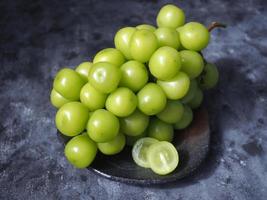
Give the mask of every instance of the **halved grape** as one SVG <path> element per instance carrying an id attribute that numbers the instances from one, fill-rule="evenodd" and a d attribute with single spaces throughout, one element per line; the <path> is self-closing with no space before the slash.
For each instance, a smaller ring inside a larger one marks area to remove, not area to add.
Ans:
<path id="1" fill-rule="evenodd" d="M 178 165 L 179 161 L 179 156 L 177 151 L 175 147 L 169 142 L 163 141 L 161 142 L 155 143 L 150 146 L 147 152 L 147 157 L 150 168 L 156 173 L 160 175 L 165 175 L 170 173 L 175 170 Z"/>
<path id="2" fill-rule="evenodd" d="M 133 147 L 132 151 L 132 155 L 133 159 L 137 165 L 138 165 L 145 168 L 149 168 L 150 166 L 147 159 L 147 153 L 148 149 L 150 146 L 151 145 L 158 142 L 158 140 L 148 137 L 144 137 L 146 138 L 142 138 L 138 140 L 137 140 Z"/>

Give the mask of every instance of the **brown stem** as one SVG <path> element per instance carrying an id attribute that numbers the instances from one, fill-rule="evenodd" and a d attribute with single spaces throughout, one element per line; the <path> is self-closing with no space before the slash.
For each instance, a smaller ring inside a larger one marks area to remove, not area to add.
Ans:
<path id="1" fill-rule="evenodd" d="M 212 22 L 208 27 L 208 31 L 210 32 L 215 28 L 226 28 L 226 25 L 218 22 Z"/>

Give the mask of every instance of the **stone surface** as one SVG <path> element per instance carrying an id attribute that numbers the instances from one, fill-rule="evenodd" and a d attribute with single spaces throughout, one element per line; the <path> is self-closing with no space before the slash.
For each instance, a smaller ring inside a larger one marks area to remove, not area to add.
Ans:
<path id="1" fill-rule="evenodd" d="M 115 0 L 111 1 L 83 0 L 48 1 L 34 0 L 16 0 L 12 1 L 0 1 L 0 162 L 0 199 L 147 199 L 151 200 L 166 199 L 196 199 L 200 200 L 227 199 L 265 199 L 267 195 L 267 160 L 266 156 L 267 146 L 267 82 L 266 78 L 267 72 L 267 2 L 263 0 L 232 1 L 214 0 L 161 1 Z M 74 67 L 84 60 L 90 59 L 99 50 L 113 45 L 112 39 L 117 29 L 121 27 L 143 23 L 155 23 L 156 13 L 163 4 L 174 2 L 186 10 L 188 22 L 194 20 L 207 24 L 215 20 L 229 24 L 226 30 L 215 30 L 212 34 L 211 44 L 204 52 L 205 57 L 218 65 L 221 77 L 217 88 L 206 94 L 205 103 L 210 115 L 212 132 L 211 139 L 211 151 L 206 161 L 194 175 L 176 183 L 153 187 L 142 187 L 115 182 L 102 178 L 87 170 L 78 170 L 69 165 L 64 157 L 62 144 L 57 139 L 54 121 L 55 109 L 49 104 L 49 95 L 53 78 L 58 70 L 63 66 Z"/>

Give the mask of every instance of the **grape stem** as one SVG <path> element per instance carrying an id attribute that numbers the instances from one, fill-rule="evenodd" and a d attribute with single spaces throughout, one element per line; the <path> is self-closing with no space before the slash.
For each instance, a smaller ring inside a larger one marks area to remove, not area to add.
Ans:
<path id="1" fill-rule="evenodd" d="M 210 32 L 215 28 L 224 28 L 228 27 L 224 24 L 217 22 L 212 22 L 208 27 L 208 31 Z"/>

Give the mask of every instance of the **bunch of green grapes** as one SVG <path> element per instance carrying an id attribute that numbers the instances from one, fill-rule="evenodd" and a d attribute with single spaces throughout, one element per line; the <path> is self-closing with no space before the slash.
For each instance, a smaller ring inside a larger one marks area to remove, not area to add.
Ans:
<path id="1" fill-rule="evenodd" d="M 79 168 L 86 168 L 93 162 L 98 150 L 105 155 L 113 155 L 122 151 L 126 144 L 133 147 L 132 152 L 133 160 L 140 166 L 152 169 L 155 173 L 163 175 L 172 172 L 177 166 L 179 161 L 178 152 L 171 143 L 175 135 L 174 130 L 179 130 L 187 128 L 193 120 L 193 110 L 201 105 L 203 98 L 203 90 L 213 88 L 218 80 L 218 71 L 215 65 L 205 61 L 200 51 L 209 45 L 210 33 L 204 25 L 194 22 L 185 23 L 185 16 L 183 10 L 173 5 L 165 5 L 159 12 L 156 20 L 158 28 L 151 25 L 144 24 L 133 27 L 126 27 L 119 30 L 114 37 L 115 48 L 109 48 L 99 51 L 91 61 L 81 63 L 75 70 L 67 68 L 61 69 L 55 77 L 51 94 L 51 104 L 58 109 L 55 119 L 57 129 L 63 134 L 72 138 L 65 147 L 65 154 L 70 163 Z"/>

